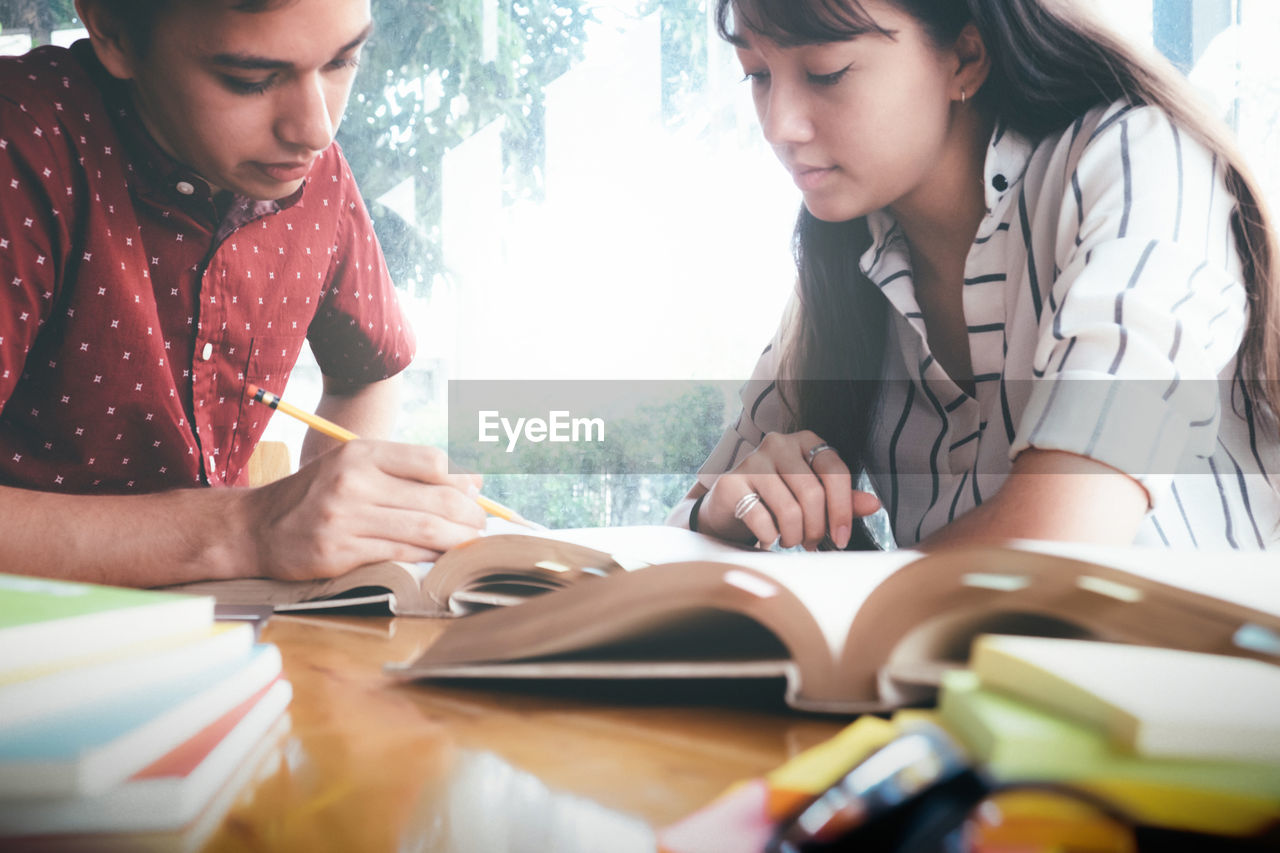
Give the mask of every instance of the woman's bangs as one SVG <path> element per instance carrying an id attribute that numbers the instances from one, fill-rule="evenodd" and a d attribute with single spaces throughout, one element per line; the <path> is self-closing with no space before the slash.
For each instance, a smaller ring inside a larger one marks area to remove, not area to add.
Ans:
<path id="1" fill-rule="evenodd" d="M 725 14 L 718 23 L 724 36 L 732 41 L 732 36 L 748 31 L 782 45 L 790 46 L 845 41 L 873 32 L 889 35 L 863 8 L 857 0 L 732 0 L 725 5 L 731 13 L 733 23 L 731 30 Z"/>

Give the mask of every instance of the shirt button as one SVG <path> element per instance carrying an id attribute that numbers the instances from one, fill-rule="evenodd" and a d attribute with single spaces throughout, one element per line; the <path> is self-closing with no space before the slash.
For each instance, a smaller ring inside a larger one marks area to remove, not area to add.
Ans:
<path id="1" fill-rule="evenodd" d="M 178 192 L 184 195 L 192 195 L 195 191 L 195 187 L 190 182 L 184 181 L 180 181 L 176 183 L 175 187 Z"/>
<path id="2" fill-rule="evenodd" d="M 1008 189 L 1009 185 L 1007 178 L 1002 174 L 998 174 L 992 179 L 992 184 L 995 189 L 1000 192 L 1003 192 Z"/>
<path id="3" fill-rule="evenodd" d="M 207 342 L 202 349 L 201 356 L 202 360 L 207 361 L 210 359 L 213 351 L 213 347 L 211 343 Z"/>

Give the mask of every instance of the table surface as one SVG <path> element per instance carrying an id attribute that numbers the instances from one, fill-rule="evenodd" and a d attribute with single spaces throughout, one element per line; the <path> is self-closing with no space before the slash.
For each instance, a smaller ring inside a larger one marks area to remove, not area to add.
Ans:
<path id="1" fill-rule="evenodd" d="M 213 850 L 503 851 L 508 850 L 653 850 L 653 832 L 709 802 L 735 781 L 761 774 L 835 733 L 849 720 L 801 715 L 783 708 L 777 691 L 712 695 L 558 690 L 399 681 L 383 674 L 382 664 L 412 659 L 448 626 L 448 621 L 398 618 L 273 615 L 261 639 L 279 646 L 294 694 L 287 722 L 228 807 L 163 846 Z"/>

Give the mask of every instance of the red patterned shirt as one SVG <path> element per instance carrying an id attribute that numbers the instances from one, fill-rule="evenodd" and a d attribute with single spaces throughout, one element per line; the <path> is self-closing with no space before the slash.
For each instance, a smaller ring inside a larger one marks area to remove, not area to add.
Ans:
<path id="1" fill-rule="evenodd" d="M 160 151 L 132 109 L 127 89 L 99 66 L 86 41 L 65 50 L 46 46 L 19 58 L 0 59 L 0 484 L 79 493 L 130 493 L 200 484 L 243 484 L 248 457 L 265 428 L 271 410 L 246 398 L 247 383 L 282 390 L 306 338 L 324 374 L 358 382 L 380 381 L 406 367 L 415 347 L 350 169 L 335 143 L 318 158 L 300 191 L 276 203 L 237 198 L 221 212 L 204 180 Z"/>

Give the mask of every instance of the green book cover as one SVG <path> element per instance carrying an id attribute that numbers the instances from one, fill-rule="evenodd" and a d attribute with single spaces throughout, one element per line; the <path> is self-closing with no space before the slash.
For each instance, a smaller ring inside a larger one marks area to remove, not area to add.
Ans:
<path id="1" fill-rule="evenodd" d="M 0 574 L 0 673 L 16 668 L 64 661 L 88 651 L 103 651 L 151 638 L 191 631 L 213 622 L 213 598 L 73 582 L 52 579 Z"/>
<path id="2" fill-rule="evenodd" d="M 1280 763 L 1280 666 L 1255 659 L 1143 645 L 1027 636 L 985 635 L 974 642 L 969 665 L 984 687 L 1102 730 L 1118 751 L 1155 758 L 1196 759 Z"/>
<path id="3" fill-rule="evenodd" d="M 1076 781 L 1103 778 L 1167 785 L 1180 788 L 1280 798 L 1280 764 L 1189 759 L 1162 759 L 1144 758 L 1118 752 L 1110 746 L 1104 733 L 1088 725 L 1072 721 L 995 691 L 983 689 L 976 674 L 966 671 L 947 673 L 940 696 L 939 713 L 945 725 L 965 742 L 979 760 L 983 760 L 998 779 Z"/>
<path id="4" fill-rule="evenodd" d="M 0 574 L 0 632 L 10 628 L 55 620 L 70 619 L 84 615 L 135 607 L 154 607 L 187 597 L 152 590 L 107 586 L 35 577 Z"/>

